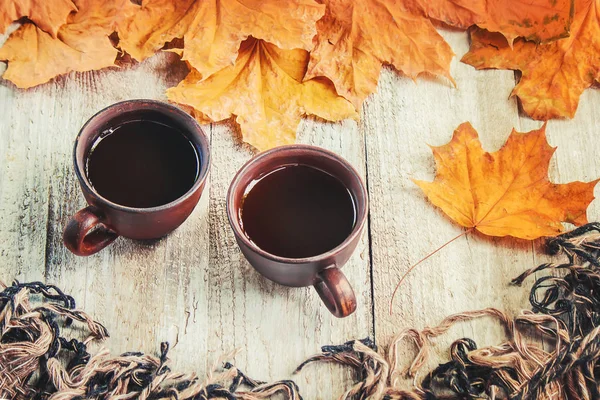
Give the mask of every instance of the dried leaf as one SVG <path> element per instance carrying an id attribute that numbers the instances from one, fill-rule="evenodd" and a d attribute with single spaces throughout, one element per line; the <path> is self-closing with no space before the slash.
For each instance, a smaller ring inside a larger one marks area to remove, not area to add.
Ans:
<path id="1" fill-rule="evenodd" d="M 119 19 L 124 17 L 130 12 L 132 5 L 129 0 L 113 0 L 102 2 L 91 0 L 75 0 L 79 11 L 70 15 L 67 23 L 59 29 L 57 39 L 32 24 L 25 24 L 12 33 L 0 51 L 0 60 L 7 60 L 9 64 L 3 78 L 11 81 L 21 88 L 28 88 L 48 81 L 58 75 L 67 73 L 71 71 L 86 71 L 99 69 L 113 65 L 118 52 L 112 45 L 109 39 Z"/>
<path id="2" fill-rule="evenodd" d="M 4 0 L 0 6 L 0 34 L 4 33 L 9 25 L 23 17 L 27 17 L 42 30 L 48 33 L 55 38 L 61 25 L 67 22 L 67 18 L 71 12 L 78 10 L 72 0 Z"/>
<path id="3" fill-rule="evenodd" d="M 244 141 L 261 150 L 285 144 L 289 144 L 295 141 L 296 129 L 303 115 L 312 114 L 328 120 L 340 120 L 346 118 L 358 118 L 356 112 L 349 102 L 337 95 L 331 83 L 324 79 L 316 79 L 301 83 L 309 58 L 308 52 L 300 49 L 284 50 L 261 40 L 249 38 L 241 45 L 235 65 L 227 67 L 203 80 L 198 72 L 194 70 L 178 86 L 167 91 L 169 100 L 192 107 L 212 121 L 220 121 L 235 115 L 237 123 L 240 125 Z"/>
<path id="4" fill-rule="evenodd" d="M 423 73 L 429 73 L 447 78 L 452 81 L 449 68 L 453 54 L 449 46 L 437 32 L 428 18 L 439 20 L 451 26 L 462 28 L 475 24 L 503 33 L 511 42 L 517 35 L 540 41 L 567 35 L 569 26 L 572 0 L 518 0 L 510 2 L 501 0 L 324 0 L 327 7 L 325 15 L 317 24 L 316 46 L 312 52 L 306 79 L 324 75 L 333 81 L 339 94 L 347 98 L 358 108 L 366 97 L 375 91 L 382 63 L 390 63 L 398 70 L 413 78 Z"/>
<path id="5" fill-rule="evenodd" d="M 573 12 L 573 0 L 421 0 L 403 0 L 408 9 L 444 23 L 451 26 L 465 29 L 473 25 L 477 25 L 490 31 L 502 33 L 507 39 L 510 44 L 518 37 L 538 42 L 547 41 L 567 36 Z"/>
<path id="6" fill-rule="evenodd" d="M 449 69 L 450 62 L 454 54 L 449 46 L 437 32 L 429 20 L 424 17 L 412 14 L 403 9 L 399 2 L 391 0 L 325 0 L 327 7 L 324 17 L 317 22 L 317 30 L 316 45 L 311 54 L 306 80 L 319 76 L 325 76 L 332 80 L 338 93 L 351 101 L 358 108 L 366 97 L 375 91 L 382 64 L 389 63 L 412 78 L 425 72 L 447 77 L 451 80 Z"/>
<path id="7" fill-rule="evenodd" d="M 454 133 L 452 140 L 446 145 L 432 148 L 437 168 L 436 176 L 433 182 L 415 181 L 433 204 L 439 207 L 454 221 L 467 228 L 473 228 L 487 235 L 496 236 L 511 236 L 524 239 L 535 239 L 542 236 L 552 236 L 563 232 L 564 228 L 561 222 L 567 222 L 579 225 L 587 223 L 586 209 L 594 198 L 593 191 L 598 180 L 586 183 L 576 182 L 565 184 L 553 184 L 547 179 L 548 166 L 555 149 L 548 145 L 545 134 L 545 125 L 539 129 L 526 133 L 512 132 L 504 146 L 495 153 L 483 152 L 477 133 L 469 123 L 463 123 Z"/>
<path id="8" fill-rule="evenodd" d="M 559 117 L 574 117 L 580 97 L 584 90 L 600 80 L 600 0 L 577 0 L 575 7 L 576 12 L 571 27 L 571 37 L 547 44 L 539 45 L 519 39 L 515 41 L 512 50 L 503 37 L 497 34 L 478 29 L 471 31 L 471 50 L 463 57 L 462 61 L 478 69 L 491 68 L 520 70 L 523 76 L 511 94 L 520 99 L 524 111 L 534 119 L 543 120 Z"/>
<path id="9" fill-rule="evenodd" d="M 152 55 L 166 43 L 177 37 L 184 37 L 183 59 L 187 61 L 205 77 L 235 62 L 240 43 L 250 36 L 268 41 L 283 49 L 303 48 L 309 51 L 312 47 L 312 39 L 316 33 L 315 22 L 324 14 L 324 7 L 312 0 L 224 0 L 219 2 L 198 0 L 144 0 L 141 6 L 133 17 L 119 25 L 118 30 L 121 48 L 140 61 Z"/>

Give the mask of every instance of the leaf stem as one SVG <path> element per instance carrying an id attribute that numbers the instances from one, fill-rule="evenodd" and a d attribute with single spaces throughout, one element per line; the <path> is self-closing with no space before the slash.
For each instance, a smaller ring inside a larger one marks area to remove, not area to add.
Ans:
<path id="1" fill-rule="evenodd" d="M 475 227 L 471 227 L 453 238 L 442 245 L 435 250 L 424 257 L 410 267 L 403 275 L 393 291 L 392 296 L 390 302 L 390 315 L 394 314 L 393 313 L 393 304 L 395 296 L 398 290 L 405 279 L 412 271 L 415 268 L 420 264 L 453 242 L 462 237 L 465 236 L 472 231 Z"/>

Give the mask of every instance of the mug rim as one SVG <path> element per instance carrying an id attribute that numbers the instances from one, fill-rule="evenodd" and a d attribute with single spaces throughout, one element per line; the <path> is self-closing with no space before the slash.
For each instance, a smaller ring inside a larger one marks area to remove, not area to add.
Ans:
<path id="1" fill-rule="evenodd" d="M 226 210 L 229 222 L 234 232 L 235 236 L 247 246 L 264 258 L 284 264 L 304 264 L 323 260 L 335 255 L 357 238 L 361 233 L 368 218 L 369 206 L 368 193 L 364 181 L 355 168 L 344 158 L 333 152 L 317 146 L 302 144 L 293 144 L 291 145 L 284 145 L 262 152 L 249 160 L 238 170 L 231 183 L 228 190 L 226 202 Z M 241 179 L 251 165 L 280 152 L 290 151 L 288 150 L 306 150 L 315 153 L 320 153 L 334 159 L 348 170 L 352 174 L 353 174 L 359 183 L 359 191 L 363 193 L 365 211 L 363 217 L 357 221 L 351 233 L 345 238 L 343 242 L 326 252 L 314 256 L 299 258 L 289 258 L 280 256 L 267 252 L 251 241 L 243 231 L 235 215 L 236 211 L 232 209 L 234 191 L 240 184 Z"/>
<path id="2" fill-rule="evenodd" d="M 210 167 L 210 153 L 208 139 L 204 131 L 192 116 L 176 106 L 161 101 L 149 99 L 131 99 L 114 103 L 107 106 L 97 112 L 85 122 L 79 131 L 76 137 L 73 149 L 73 160 L 75 168 L 75 172 L 79 181 L 86 190 L 93 194 L 96 199 L 104 206 L 121 211 L 137 213 L 148 213 L 165 210 L 175 207 L 184 202 L 194 194 L 205 183 Z M 80 139 L 90 124 L 97 118 L 113 109 L 128 104 L 138 105 L 141 109 L 153 109 L 147 105 L 153 105 L 173 112 L 190 121 L 199 134 L 201 140 L 198 142 L 187 137 L 193 143 L 194 147 L 199 153 L 199 170 L 197 179 L 187 192 L 172 201 L 158 206 L 148 207 L 131 207 L 114 202 L 98 193 L 89 180 L 85 171 L 85 166 L 80 165 L 77 159 L 77 150 L 82 143 Z"/>

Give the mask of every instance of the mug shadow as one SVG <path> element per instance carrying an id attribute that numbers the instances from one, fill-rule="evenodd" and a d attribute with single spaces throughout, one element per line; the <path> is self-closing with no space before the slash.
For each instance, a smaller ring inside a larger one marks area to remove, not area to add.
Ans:
<path id="1" fill-rule="evenodd" d="M 169 233 L 159 238 L 151 239 L 125 239 L 135 244 L 146 247 L 151 247 L 165 241 L 167 238 L 171 236 L 173 232 L 169 232 Z"/>
<path id="2" fill-rule="evenodd" d="M 277 304 L 284 306 L 288 310 L 294 310 L 301 315 L 306 316 L 314 315 L 315 309 L 320 313 L 329 313 L 326 307 L 319 298 L 317 293 L 311 286 L 299 287 L 292 287 L 283 285 L 270 280 L 263 276 L 248 263 L 249 270 L 244 278 L 249 289 L 266 302 L 270 302 L 276 307 Z"/>

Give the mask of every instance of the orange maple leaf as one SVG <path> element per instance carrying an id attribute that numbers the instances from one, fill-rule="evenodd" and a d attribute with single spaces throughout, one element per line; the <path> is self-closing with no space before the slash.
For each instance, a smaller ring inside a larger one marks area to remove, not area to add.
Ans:
<path id="1" fill-rule="evenodd" d="M 511 43 L 518 37 L 538 42 L 548 41 L 567 36 L 573 12 L 573 0 L 449 0 L 403 0 L 408 9 L 421 13 L 432 19 L 437 20 L 451 26 L 465 29 L 471 26 L 475 25 L 493 32 L 500 32 Z"/>
<path id="2" fill-rule="evenodd" d="M 113 0 L 100 2 L 93 0 L 75 0 L 79 12 L 70 15 L 67 23 L 60 28 L 56 39 L 31 23 L 26 23 L 13 32 L 0 50 L 0 60 L 7 60 L 9 64 L 3 78 L 11 81 L 21 88 L 29 88 L 46 82 L 58 75 L 64 74 L 72 71 L 86 71 L 99 69 L 113 65 L 118 52 L 112 45 L 109 37 L 113 32 L 119 19 L 125 17 L 131 9 L 131 0 Z"/>
<path id="3" fill-rule="evenodd" d="M 152 55 L 166 43 L 176 38 L 184 38 L 184 47 L 182 58 L 188 62 L 205 77 L 235 62 L 240 43 L 250 36 L 268 41 L 283 49 L 301 48 L 307 50 L 312 49 L 312 40 L 316 33 L 315 22 L 324 14 L 324 6 L 312 0 L 224 0 L 219 2 L 199 0 L 143 0 L 141 5 L 133 16 L 119 25 L 120 47 L 127 52 L 135 59 L 140 61 Z"/>
<path id="4" fill-rule="evenodd" d="M 450 62 L 454 54 L 448 45 L 438 33 L 428 18 L 436 19 L 452 26 L 463 28 L 475 24 L 499 31 L 512 41 L 517 35 L 543 40 L 566 35 L 568 30 L 572 0 L 518 0 L 509 2 L 505 0 L 325 0 L 326 14 L 317 24 L 318 33 L 308 69 L 306 79 L 311 79 L 317 76 L 326 76 L 333 81 L 339 94 L 347 98 L 358 108 L 366 97 L 375 91 L 382 64 L 389 63 L 398 70 L 413 78 L 423 73 L 428 73 L 448 78 L 453 82 L 449 70 Z"/>
<path id="5" fill-rule="evenodd" d="M 0 34 L 4 33 L 9 25 L 23 17 L 27 17 L 41 29 L 49 34 L 53 37 L 56 37 L 59 27 L 65 23 L 70 13 L 77 10 L 75 4 L 70 0 L 54 0 L 50 1 L 30 0 L 4 0 L 0 6 Z"/>
<path id="6" fill-rule="evenodd" d="M 339 120 L 347 118 L 359 118 L 352 104 L 337 94 L 330 82 L 323 78 L 302 82 L 309 57 L 308 52 L 300 49 L 283 50 L 265 41 L 249 38 L 241 45 L 235 65 L 225 68 L 203 80 L 201 75 L 195 69 L 178 86 L 167 91 L 167 95 L 170 101 L 192 107 L 200 112 L 199 119 L 207 121 L 219 121 L 234 116 L 241 129 L 244 141 L 261 150 L 285 144 L 289 144 L 295 141 L 297 127 L 303 115 L 312 114 L 330 120 Z"/>
<path id="7" fill-rule="evenodd" d="M 415 181 L 430 201 L 460 225 L 493 236 L 511 236 L 524 239 L 534 239 L 544 236 L 554 236 L 564 231 L 561 221 L 581 225 L 587 223 L 586 209 L 594 198 L 593 191 L 598 180 L 586 183 L 576 182 L 565 184 L 554 184 L 547 179 L 548 166 L 555 149 L 548 145 L 545 134 L 545 125 L 528 133 L 520 133 L 513 130 L 504 146 L 494 154 L 483 151 L 476 130 L 468 123 L 464 123 L 457 128 L 451 141 L 445 145 L 432 148 L 437 168 L 436 176 L 433 182 Z"/>
<path id="8" fill-rule="evenodd" d="M 520 39 L 514 42 L 512 50 L 503 37 L 497 34 L 478 29 L 471 30 L 471 47 L 469 52 L 461 60 L 479 69 L 491 68 L 521 70 L 523 76 L 511 94 L 520 99 L 524 111 L 534 119 L 543 120 L 559 117 L 574 117 L 580 97 L 584 90 L 600 80 L 600 0 L 577 0 L 575 6 L 576 12 L 571 25 L 571 36 L 552 43 L 540 45 Z"/>
<path id="9" fill-rule="evenodd" d="M 312 51 L 305 81 L 320 76 L 325 76 L 332 80 L 338 93 L 352 102 L 357 109 L 367 96 L 375 91 L 382 64 L 388 63 L 412 78 L 427 72 L 452 79 L 449 72 L 450 61 L 455 54 L 427 18 L 407 12 L 396 0 L 325 0 L 326 10 L 324 17 L 317 22 L 316 46 Z"/>

